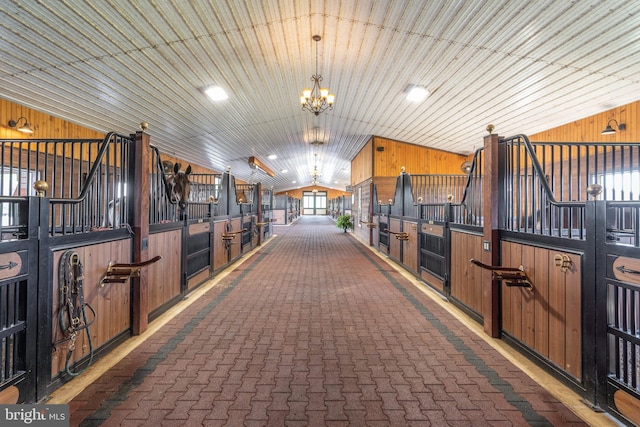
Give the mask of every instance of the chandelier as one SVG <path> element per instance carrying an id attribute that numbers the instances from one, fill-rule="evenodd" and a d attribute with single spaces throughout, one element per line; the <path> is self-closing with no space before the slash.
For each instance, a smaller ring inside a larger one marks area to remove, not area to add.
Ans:
<path id="1" fill-rule="evenodd" d="M 333 94 L 329 94 L 329 88 L 321 88 L 320 85 L 323 79 L 318 70 L 318 43 L 322 38 L 318 35 L 314 35 L 313 39 L 316 43 L 316 62 L 315 73 L 311 78 L 313 85 L 311 89 L 303 89 L 303 93 L 300 98 L 302 109 L 315 114 L 316 116 L 327 109 L 332 110 L 335 97 Z"/>
<path id="2" fill-rule="evenodd" d="M 321 174 L 317 167 L 317 154 L 314 154 L 315 161 L 314 162 L 314 168 L 312 172 L 311 173 L 312 178 L 313 178 L 311 183 L 314 187 L 315 186 L 319 184 L 318 178 L 322 175 Z"/>

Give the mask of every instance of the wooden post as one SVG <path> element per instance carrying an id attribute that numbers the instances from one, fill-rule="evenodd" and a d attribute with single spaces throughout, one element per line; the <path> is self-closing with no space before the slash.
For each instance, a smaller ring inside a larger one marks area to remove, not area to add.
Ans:
<path id="1" fill-rule="evenodd" d="M 136 133 L 135 143 L 131 158 L 130 188 L 128 190 L 134 195 L 133 210 L 131 225 L 134 234 L 133 241 L 133 263 L 148 261 L 149 232 L 150 168 L 150 136 L 142 131 Z M 146 331 L 148 324 L 149 299 L 146 269 L 142 269 L 139 277 L 132 278 L 133 284 L 133 304 L 132 333 L 138 335 Z"/>
<path id="2" fill-rule="evenodd" d="M 500 189 L 499 136 L 494 133 L 484 137 L 484 176 L 482 182 L 482 212 L 484 220 L 483 233 L 483 254 L 482 259 L 483 263 L 494 266 L 500 265 L 499 216 Z M 492 280 L 492 272 L 488 270 L 483 270 L 483 307 L 484 331 L 492 337 L 500 337 L 500 281 Z"/>

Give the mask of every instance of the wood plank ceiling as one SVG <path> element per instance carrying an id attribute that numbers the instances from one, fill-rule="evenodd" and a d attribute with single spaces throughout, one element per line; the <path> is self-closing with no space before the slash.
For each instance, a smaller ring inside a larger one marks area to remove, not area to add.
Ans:
<path id="1" fill-rule="evenodd" d="M 458 153 L 469 153 L 481 144 L 487 123 L 494 123 L 499 134 L 534 133 L 640 99 L 640 7 L 635 0 L 491 0 L 487 1 L 343 0 L 122 0 L 74 1 L 3 0 L 0 5 L 0 97 L 99 131 L 135 132 L 142 121 L 148 122 L 152 142 L 163 152 L 221 172 L 229 165 L 236 176 L 280 190 L 309 185 L 314 165 L 321 171 L 320 185 L 343 189 L 349 182 L 351 160 L 372 134 Z M 299 96 L 315 71 L 315 33 L 323 38 L 317 43 L 322 81 L 336 96 L 335 108 L 317 116 L 301 110 Z M 406 100 L 404 90 L 409 85 L 424 85 L 432 94 L 419 105 Z M 254 155 L 277 173 L 274 179 L 259 173 L 252 175 L 247 159 Z M 215 104 L 202 93 L 211 84 L 224 87 L 230 98 Z"/>

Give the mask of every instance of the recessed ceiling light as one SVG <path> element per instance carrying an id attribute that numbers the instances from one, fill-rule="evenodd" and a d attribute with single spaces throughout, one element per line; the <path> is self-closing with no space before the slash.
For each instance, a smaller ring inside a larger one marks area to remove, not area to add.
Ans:
<path id="1" fill-rule="evenodd" d="M 205 89 L 205 94 L 211 99 L 214 101 L 220 101 L 224 100 L 228 98 L 228 96 L 224 90 L 224 89 L 218 86 L 212 86 Z"/>
<path id="2" fill-rule="evenodd" d="M 268 159 L 272 160 L 277 159 L 277 156 L 274 154 L 272 154 L 268 156 Z"/>
<path id="3" fill-rule="evenodd" d="M 427 97 L 429 96 L 429 92 L 425 87 L 421 86 L 413 86 L 408 92 L 406 98 L 408 100 L 414 102 L 419 102 L 423 100 Z"/>
<path id="4" fill-rule="evenodd" d="M 292 181 L 293 185 L 294 184 L 298 182 L 295 180 Z"/>
<path id="5" fill-rule="evenodd" d="M 283 169 L 282 168 L 281 173 L 286 173 L 289 171 L 287 169 Z"/>

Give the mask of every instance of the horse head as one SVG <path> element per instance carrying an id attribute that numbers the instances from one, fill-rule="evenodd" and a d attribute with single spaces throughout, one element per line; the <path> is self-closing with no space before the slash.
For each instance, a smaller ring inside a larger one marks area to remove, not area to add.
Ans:
<path id="1" fill-rule="evenodd" d="M 188 202 L 190 191 L 190 182 L 189 177 L 192 169 L 190 164 L 185 171 L 180 170 L 180 164 L 175 162 L 173 170 L 173 176 L 171 177 L 172 185 L 172 199 L 176 200 L 180 209 L 185 210 Z"/>

